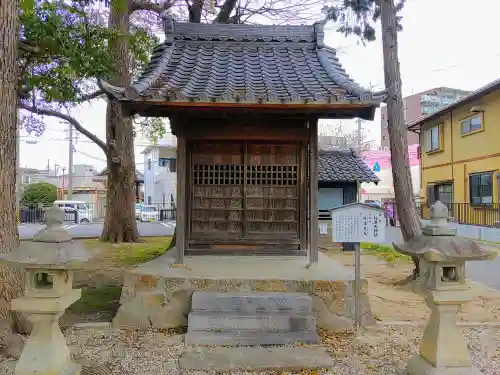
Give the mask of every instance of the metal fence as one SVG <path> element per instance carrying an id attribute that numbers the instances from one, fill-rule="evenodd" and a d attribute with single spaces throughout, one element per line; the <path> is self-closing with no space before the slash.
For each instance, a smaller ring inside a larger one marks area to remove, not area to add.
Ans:
<path id="1" fill-rule="evenodd" d="M 478 205 L 473 205 L 469 203 L 448 203 L 449 217 L 447 220 L 461 224 L 494 227 L 500 227 L 500 204 Z M 422 204 L 420 209 L 422 218 L 429 219 L 430 215 L 429 205 Z"/>
<path id="2" fill-rule="evenodd" d="M 61 208 L 65 211 L 65 221 L 75 223 L 83 223 L 100 222 L 104 220 L 106 212 L 106 206 L 101 203 L 69 203 L 65 202 L 60 204 Z M 171 203 L 167 204 L 159 203 L 161 204 L 137 204 L 134 206 L 136 219 L 143 222 L 160 221 L 170 221 L 176 219 L 176 209 L 175 204 Z M 45 220 L 45 212 L 51 205 L 30 204 L 21 206 L 19 216 L 20 223 L 43 223 Z"/>

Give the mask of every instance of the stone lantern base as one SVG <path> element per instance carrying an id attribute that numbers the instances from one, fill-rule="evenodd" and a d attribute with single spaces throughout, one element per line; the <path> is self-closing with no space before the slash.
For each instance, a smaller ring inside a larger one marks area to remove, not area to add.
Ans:
<path id="1" fill-rule="evenodd" d="M 72 362 L 70 358 L 70 352 L 59 326 L 59 319 L 67 308 L 81 297 L 81 290 L 75 289 L 60 297 L 54 298 L 26 297 L 20 297 L 12 301 L 12 310 L 24 312 L 33 325 L 31 334 L 27 341 L 17 364 L 15 371 L 15 375 L 80 375 L 81 370 L 81 366 Z"/>
<path id="2" fill-rule="evenodd" d="M 419 355 L 415 355 L 409 359 L 407 364 L 406 373 L 409 375 L 483 375 L 485 374 L 476 368 L 470 366 L 468 367 L 436 367 L 429 363 L 426 359 Z"/>

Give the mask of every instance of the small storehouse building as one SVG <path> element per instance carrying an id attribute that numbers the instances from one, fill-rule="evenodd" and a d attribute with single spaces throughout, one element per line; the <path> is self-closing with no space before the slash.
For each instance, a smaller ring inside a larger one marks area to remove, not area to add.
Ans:
<path id="1" fill-rule="evenodd" d="M 131 114 L 169 118 L 173 135 L 177 136 L 178 201 L 177 212 L 177 247 L 179 262 L 183 262 L 183 254 L 230 254 L 239 253 L 296 255 L 309 253 L 311 263 L 317 261 L 318 215 L 317 200 L 318 188 L 317 159 L 318 155 L 317 124 L 319 118 L 345 119 L 357 117 L 373 121 L 375 110 L 386 97 L 386 92 L 371 92 L 359 86 L 344 71 L 333 49 L 324 45 L 324 21 L 308 26 L 233 25 L 176 23 L 171 17 L 164 17 L 165 41 L 154 50 L 150 63 L 137 81 L 128 87 L 118 87 L 99 80 L 100 86 L 112 100 L 119 100 Z"/>
<path id="2" fill-rule="evenodd" d="M 373 183 L 378 184 L 379 180 L 377 176 L 354 150 L 320 150 L 318 153 L 318 207 L 320 218 L 330 218 L 330 209 L 358 201 L 359 185 L 362 183 Z"/>

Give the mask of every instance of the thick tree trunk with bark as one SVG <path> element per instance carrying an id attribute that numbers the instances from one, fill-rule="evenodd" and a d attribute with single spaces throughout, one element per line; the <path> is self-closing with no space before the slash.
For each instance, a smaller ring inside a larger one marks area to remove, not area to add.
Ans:
<path id="1" fill-rule="evenodd" d="M 135 202 L 135 169 L 134 138 L 132 118 L 125 113 L 122 105 L 118 100 L 108 99 L 106 118 L 106 135 L 108 150 L 107 154 L 108 182 L 105 221 L 101 240 L 111 242 L 135 242 L 139 240 L 134 210 Z M 112 3 L 109 18 L 109 27 L 119 31 L 116 39 L 110 42 L 110 49 L 117 64 L 117 71 L 112 83 L 123 87 L 129 86 L 131 80 L 131 74 L 128 36 L 130 23 L 129 11 L 125 2 Z"/>
<path id="2" fill-rule="evenodd" d="M 398 216 L 404 240 L 406 241 L 421 233 L 421 225 L 414 197 L 408 152 L 407 131 L 404 120 L 404 115 L 401 78 L 398 54 L 396 12 L 393 0 L 381 0 L 381 18 L 384 64 L 385 85 L 388 91 L 387 109 L 388 115 L 388 129 L 390 141 L 392 172 Z M 414 259 L 415 267 L 413 278 L 418 275 L 418 260 Z"/>
<path id="3" fill-rule="evenodd" d="M 16 130 L 17 124 L 17 110 L 18 96 L 17 92 L 18 72 L 17 60 L 18 56 L 18 23 L 17 19 L 18 3 L 14 0 L 0 1 L 0 189 L 2 193 L 0 199 L 0 253 L 6 253 L 15 249 L 19 244 L 19 239 L 15 211 L 16 203 L 16 190 L 15 186 L 16 178 L 17 138 Z M 20 350 L 23 342 L 21 337 L 12 332 L 16 330 L 26 334 L 30 329 L 30 324 L 24 316 L 10 311 L 10 301 L 22 294 L 24 287 L 23 279 L 24 273 L 18 270 L 9 268 L 0 263 L 0 350 L 6 354 L 16 357 L 20 354 Z"/>

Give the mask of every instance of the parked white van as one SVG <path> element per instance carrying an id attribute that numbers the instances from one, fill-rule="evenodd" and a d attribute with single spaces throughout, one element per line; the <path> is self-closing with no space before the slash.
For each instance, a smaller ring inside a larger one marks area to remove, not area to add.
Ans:
<path id="1" fill-rule="evenodd" d="M 87 202 L 82 201 L 64 200 L 58 200 L 53 203 L 56 204 L 61 208 L 67 213 L 72 213 L 77 212 L 78 222 L 81 223 L 87 223 L 91 221 L 93 217 L 92 213 L 92 209 Z"/>

